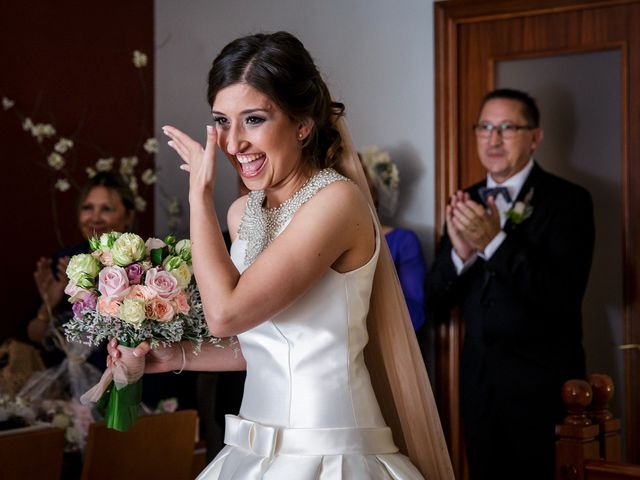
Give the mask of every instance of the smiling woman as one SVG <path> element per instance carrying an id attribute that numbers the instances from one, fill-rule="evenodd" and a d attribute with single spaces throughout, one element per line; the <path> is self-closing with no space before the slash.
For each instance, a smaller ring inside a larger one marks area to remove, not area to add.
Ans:
<path id="1" fill-rule="evenodd" d="M 100 173 L 87 182 L 80 194 L 78 209 L 78 224 L 85 239 L 112 231 L 125 232 L 131 230 L 135 212 L 135 206 L 133 193 L 122 179 L 114 174 Z"/>
<path id="2" fill-rule="evenodd" d="M 112 231 L 124 232 L 131 229 L 135 214 L 134 194 L 120 175 L 110 172 L 100 172 L 86 182 L 80 193 L 78 200 L 77 221 L 85 241 L 79 244 L 68 246 L 58 251 L 51 257 L 41 257 L 37 262 L 34 277 L 42 303 L 36 315 L 27 325 L 27 333 L 30 340 L 45 345 L 44 359 L 48 365 L 56 364 L 66 357 L 64 353 L 55 346 L 52 335 L 53 330 L 69 319 L 71 314 L 71 308 L 64 295 L 64 289 L 67 284 L 67 277 L 65 272 L 70 256 L 88 252 L 89 248 L 87 240 L 92 236 Z M 104 360 L 101 355 L 92 359 L 100 369 L 104 367 Z"/>
<path id="3" fill-rule="evenodd" d="M 398 449 L 378 403 L 363 354 L 370 324 L 391 323 L 395 334 L 383 337 L 392 346 L 394 338 L 412 339 L 414 343 L 385 351 L 375 377 L 381 377 L 404 355 L 407 371 L 423 373 L 416 381 L 405 381 L 398 389 L 395 405 L 411 398 L 413 425 L 426 411 L 434 416 L 423 432 L 421 469 L 432 479 L 451 479 L 451 468 L 435 408 L 417 391 L 428 382 L 405 305 L 385 303 L 403 299 L 370 197 L 364 174 L 341 117 L 345 107 L 332 101 L 324 81 L 302 43 L 287 32 L 242 37 L 227 45 L 212 63 L 208 93 L 215 126 L 208 126 L 205 148 L 175 127 L 163 127 L 171 145 L 183 161 L 181 168 L 188 172 L 193 266 L 210 332 L 219 337 L 237 335 L 241 352 L 204 345 L 200 356 L 184 355 L 179 345 L 151 350 L 146 342 L 137 347 L 136 354 L 146 354 L 147 373 L 174 370 L 248 370 L 240 414 L 226 416 L 225 441 L 227 445 L 198 478 L 227 480 L 271 478 L 324 479 L 359 478 L 404 480 L 423 478 L 420 471 Z M 211 198 L 216 181 L 216 146 L 221 149 L 250 192 L 233 203 L 227 215 L 232 244 L 229 256 Z M 416 458 L 419 443 L 397 431 Z M 117 345 L 108 346 L 112 357 L 121 358 Z M 406 351 L 413 348 L 417 357 L 406 357 Z M 370 316 L 369 303 L 380 309 Z"/>
<path id="4" fill-rule="evenodd" d="M 240 83 L 222 88 L 216 96 L 213 104 L 212 113 L 220 147 L 236 169 L 247 187 L 252 190 L 262 190 L 273 184 L 287 183 L 287 175 L 308 175 L 309 171 L 299 172 L 308 169 L 299 159 L 302 153 L 302 145 L 312 129 L 313 123 L 309 117 L 296 122 L 279 108 L 265 95 L 248 84 Z M 294 181 L 290 189 L 280 192 L 277 202 L 280 203 L 290 196 L 300 186 Z"/>

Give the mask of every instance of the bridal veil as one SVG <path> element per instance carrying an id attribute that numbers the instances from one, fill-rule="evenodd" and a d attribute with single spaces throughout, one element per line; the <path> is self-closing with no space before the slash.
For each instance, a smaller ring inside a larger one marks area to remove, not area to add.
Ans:
<path id="1" fill-rule="evenodd" d="M 428 480 L 454 480 L 454 475 L 433 394 L 422 356 L 416 338 L 391 256 L 385 241 L 381 243 L 381 249 L 375 275 L 367 322 L 370 339 L 365 351 L 365 358 L 377 398 L 388 426 L 392 429 L 395 442 L 402 452 L 406 454 Z M 373 210 L 373 203 L 366 178 L 343 117 L 336 122 L 342 138 L 343 150 L 339 161 L 335 168 L 356 183 L 368 200 Z"/>

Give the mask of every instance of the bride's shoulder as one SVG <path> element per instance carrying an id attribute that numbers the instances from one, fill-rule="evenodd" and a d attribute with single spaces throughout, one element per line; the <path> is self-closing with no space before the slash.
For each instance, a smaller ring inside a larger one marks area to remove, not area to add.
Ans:
<path id="1" fill-rule="evenodd" d="M 330 184 L 321 190 L 316 194 L 314 199 L 316 208 L 329 209 L 334 212 L 350 213 L 354 215 L 363 215 L 370 216 L 370 212 L 367 200 L 356 184 L 349 180 L 344 181 L 337 181 Z"/>

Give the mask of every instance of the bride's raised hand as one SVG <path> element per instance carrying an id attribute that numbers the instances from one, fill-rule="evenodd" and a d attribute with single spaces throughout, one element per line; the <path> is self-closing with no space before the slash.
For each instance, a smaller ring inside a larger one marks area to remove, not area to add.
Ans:
<path id="1" fill-rule="evenodd" d="M 168 145 L 175 150 L 184 162 L 179 168 L 190 173 L 190 192 L 197 192 L 212 189 L 215 179 L 215 168 L 216 160 L 215 156 L 217 137 L 217 132 L 215 128 L 211 126 L 207 126 L 207 136 L 205 148 L 202 148 L 201 144 L 194 140 L 188 135 L 176 128 L 171 126 L 164 126 L 163 131 L 170 139 Z"/>

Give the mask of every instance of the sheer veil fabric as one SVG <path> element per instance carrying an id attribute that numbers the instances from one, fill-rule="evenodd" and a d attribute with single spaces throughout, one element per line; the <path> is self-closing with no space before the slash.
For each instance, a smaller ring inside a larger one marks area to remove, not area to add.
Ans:
<path id="1" fill-rule="evenodd" d="M 454 480 L 453 470 L 430 383 L 397 276 L 386 242 L 381 242 L 380 254 L 375 274 L 367 322 L 370 339 L 365 351 L 365 357 L 375 392 L 386 422 L 392 430 L 395 443 L 410 459 L 428 480 Z M 343 153 L 335 169 L 356 183 L 374 210 L 373 203 L 366 179 L 344 119 L 339 118 L 337 125 L 342 137 Z"/>

